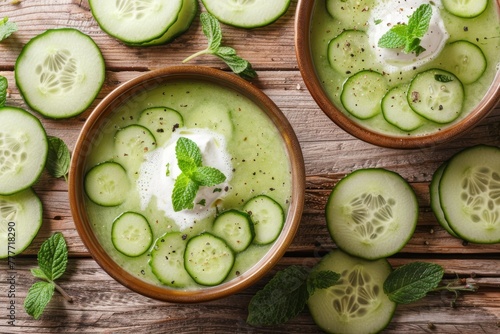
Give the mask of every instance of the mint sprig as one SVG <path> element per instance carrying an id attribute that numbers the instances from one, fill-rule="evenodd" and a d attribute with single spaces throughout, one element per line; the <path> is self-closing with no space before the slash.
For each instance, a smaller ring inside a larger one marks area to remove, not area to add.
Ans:
<path id="1" fill-rule="evenodd" d="M 403 52 L 408 54 L 414 52 L 417 56 L 426 50 L 420 45 L 421 39 L 425 34 L 429 28 L 430 22 L 432 15 L 432 8 L 430 4 L 424 4 L 417 8 L 417 9 L 409 18 L 408 24 L 398 24 L 394 26 L 379 39 L 378 46 L 384 48 L 403 49 Z"/>
<path id="2" fill-rule="evenodd" d="M 426 296 L 428 292 L 432 291 L 437 288 L 443 277 L 444 273 L 444 269 L 439 265 L 431 263 L 419 262 L 413 262 L 402 266 L 393 271 L 385 280 L 383 288 L 389 299 L 397 303 L 406 304 L 416 301 Z"/>
<path id="3" fill-rule="evenodd" d="M 253 69 L 250 63 L 246 60 L 238 56 L 235 49 L 227 46 L 222 46 L 222 32 L 219 21 L 212 15 L 208 13 L 200 13 L 200 20 L 202 24 L 202 30 L 208 41 L 208 47 L 190 56 L 182 61 L 185 63 L 198 56 L 205 54 L 211 54 L 217 56 L 225 62 L 233 72 L 246 79 L 256 78 L 257 74 Z"/>
<path id="4" fill-rule="evenodd" d="M 226 177 L 222 172 L 215 168 L 202 165 L 202 154 L 195 142 L 185 137 L 180 137 L 176 144 L 176 155 L 178 166 L 182 173 L 177 178 L 174 184 L 174 188 L 172 194 L 172 201 L 173 207 L 176 212 L 185 209 L 192 209 L 194 206 L 194 200 L 199 189 L 202 186 L 210 187 L 221 183 L 225 181 Z"/>
<path id="5" fill-rule="evenodd" d="M 71 158 L 69 149 L 63 140 L 57 137 L 52 136 L 48 136 L 48 148 L 49 146 L 46 168 L 49 174 L 56 178 L 64 177 L 67 182 L 67 175 L 69 171 L 70 161 Z"/>
<path id="6" fill-rule="evenodd" d="M 3 76 L 0 76 L 0 107 L 1 107 L 5 106 L 6 102 L 7 95 L 8 83 L 7 79 Z"/>
<path id="7" fill-rule="evenodd" d="M 18 30 L 17 24 L 8 20 L 8 17 L 4 17 L 4 18 L 0 20 L 0 42 L 2 41 Z"/>
<path id="8" fill-rule="evenodd" d="M 31 270 L 32 275 L 43 280 L 33 284 L 30 288 L 24 302 L 24 307 L 27 313 L 37 319 L 39 318 L 50 301 L 53 295 L 55 290 L 59 291 L 65 299 L 71 302 L 72 298 L 58 285 L 54 282 L 63 275 L 66 269 L 68 258 L 68 252 L 66 242 L 61 232 L 57 232 L 43 243 L 38 253 L 38 262 L 39 268 L 35 268 Z"/>
<path id="9" fill-rule="evenodd" d="M 298 315 L 304 308 L 309 298 L 316 289 L 322 289 L 327 288 L 335 284 L 341 276 L 339 274 L 329 271 L 312 271 L 308 268 L 303 266 L 290 266 L 283 270 L 278 272 L 267 284 L 263 289 L 258 292 L 251 300 L 248 308 L 249 314 L 247 318 L 247 323 L 254 326 L 276 325 L 284 323 Z"/>

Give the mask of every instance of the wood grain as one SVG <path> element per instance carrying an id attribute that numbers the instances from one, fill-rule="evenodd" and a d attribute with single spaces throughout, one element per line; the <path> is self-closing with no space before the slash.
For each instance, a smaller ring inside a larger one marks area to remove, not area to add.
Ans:
<path id="1" fill-rule="evenodd" d="M 16 327 L 7 326 L 5 307 L 10 301 L 4 288 L 13 270 L 8 270 L 6 260 L 0 261 L 0 333 L 31 332 L 39 333 L 73 332 L 84 333 L 128 333 L 134 331 L 140 333 L 320 333 L 306 310 L 286 325 L 269 328 L 254 328 L 246 325 L 247 305 L 252 296 L 280 269 L 293 264 L 312 266 L 326 253 L 335 248 L 325 224 L 324 208 L 332 188 L 346 174 L 359 168 L 380 167 L 396 171 L 410 182 L 417 195 L 420 211 L 417 229 L 405 248 L 389 260 L 394 267 L 416 260 L 431 261 L 445 267 L 447 279 L 468 278 L 481 286 L 478 292 L 461 294 L 452 308 L 453 296 L 447 293 L 433 294 L 416 303 L 398 307 L 395 317 L 384 333 L 500 333 L 500 245 L 472 245 L 452 237 L 439 225 L 430 209 L 428 187 L 433 173 L 441 163 L 463 148 L 478 144 L 500 145 L 500 106 L 496 107 L 487 118 L 460 138 L 438 146 L 411 150 L 386 149 L 362 142 L 337 127 L 318 107 L 308 92 L 296 62 L 294 44 L 294 18 L 297 0 L 293 0 L 289 11 L 273 25 L 261 29 L 245 30 L 223 26 L 225 44 L 235 47 L 240 55 L 251 61 L 259 76 L 252 83 L 263 91 L 279 106 L 295 130 L 304 154 L 307 177 L 305 209 L 300 228 L 288 252 L 275 269 L 256 285 L 231 297 L 198 305 L 178 305 L 160 302 L 134 293 L 113 280 L 93 260 L 76 232 L 68 201 L 66 181 L 54 179 L 44 173 L 34 188 L 42 200 L 44 207 L 43 226 L 34 242 L 15 262 L 16 290 Z M 189 55 L 206 47 L 198 17 L 187 33 L 168 45 L 146 48 L 128 47 L 105 34 L 92 17 L 87 0 L 24 0 L 15 5 L 8 1 L 0 1 L 0 17 L 7 16 L 19 25 L 19 31 L 0 44 L 0 74 L 9 79 L 8 105 L 28 109 L 15 85 L 14 66 L 22 47 L 33 37 L 48 29 L 67 27 L 76 28 L 91 36 L 101 48 L 106 64 L 106 81 L 96 100 L 89 109 L 77 117 L 62 121 L 44 119 L 37 114 L 49 134 L 62 138 L 72 150 L 83 124 L 93 109 L 108 93 L 121 84 L 144 73 L 161 67 L 179 65 Z M 56 231 L 62 231 L 69 245 L 70 257 L 68 271 L 59 282 L 75 299 L 70 305 L 57 294 L 39 321 L 34 321 L 21 308 L 29 286 L 35 281 L 28 270 L 36 266 L 36 254 L 42 242 Z M 217 58 L 206 56 L 194 60 L 189 64 L 228 69 Z"/>

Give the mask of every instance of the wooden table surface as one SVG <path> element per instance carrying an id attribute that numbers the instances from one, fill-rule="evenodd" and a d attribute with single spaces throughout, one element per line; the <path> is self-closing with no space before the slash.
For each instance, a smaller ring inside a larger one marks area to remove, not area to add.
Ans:
<path id="1" fill-rule="evenodd" d="M 294 44 L 294 18 L 298 0 L 293 0 L 288 12 L 270 27 L 244 31 L 223 25 L 224 43 L 237 49 L 239 54 L 250 61 L 259 74 L 253 83 L 262 90 L 281 108 L 296 132 L 304 154 L 307 177 L 306 203 L 300 229 L 288 252 L 273 271 L 253 287 L 227 298 L 197 305 L 182 305 L 160 302 L 132 292 L 115 281 L 93 260 L 76 232 L 68 202 L 67 182 L 54 179 L 44 173 L 34 188 L 44 204 L 43 226 L 31 246 L 15 260 L 16 291 L 15 296 L 16 314 L 15 326 L 8 326 L 7 279 L 11 273 L 5 260 L 0 261 L 0 333 L 26 332 L 41 333 L 49 332 L 224 333 L 320 333 L 306 310 L 286 325 L 267 328 L 254 328 L 245 324 L 249 300 L 272 276 L 274 272 L 291 264 L 314 265 L 325 252 L 334 248 L 325 225 L 324 206 L 333 186 L 345 174 L 360 168 L 381 167 L 397 172 L 410 182 L 417 194 L 420 207 L 418 226 L 414 235 L 404 249 L 389 260 L 395 267 L 418 259 L 442 264 L 448 277 L 475 278 L 481 287 L 477 292 L 461 294 L 452 306 L 453 295 L 448 293 L 432 294 L 417 303 L 399 307 L 385 333 L 500 333 L 500 287 L 497 283 L 500 279 L 500 245 L 471 245 L 451 237 L 439 226 L 429 206 L 428 186 L 433 173 L 440 164 L 461 149 L 477 144 L 500 145 L 500 107 L 496 107 L 487 118 L 460 138 L 439 146 L 409 150 L 385 149 L 361 141 L 346 133 L 327 118 L 315 103 L 306 88 L 296 62 Z M 74 27 L 91 36 L 101 49 L 106 63 L 106 81 L 94 104 L 82 114 L 72 119 L 56 121 L 40 118 L 49 134 L 64 139 L 71 149 L 83 124 L 95 105 L 108 93 L 122 83 L 143 73 L 162 67 L 178 65 L 189 55 L 206 47 L 198 17 L 188 32 L 169 45 L 147 48 L 127 47 L 104 33 L 92 17 L 87 0 L 23 0 L 19 1 L 1 0 L 0 17 L 7 16 L 18 25 L 19 31 L 0 44 L 0 75 L 7 77 L 10 90 L 7 105 L 27 108 L 14 83 L 14 64 L 24 44 L 33 37 L 49 28 Z M 35 280 L 28 271 L 37 265 L 36 254 L 42 242 L 57 230 L 63 233 L 69 245 L 70 257 L 67 271 L 59 283 L 75 300 L 69 304 L 57 292 L 40 320 L 32 320 L 21 307 L 29 287 Z M 193 60 L 190 64 L 227 69 L 218 59 L 206 56 Z"/>

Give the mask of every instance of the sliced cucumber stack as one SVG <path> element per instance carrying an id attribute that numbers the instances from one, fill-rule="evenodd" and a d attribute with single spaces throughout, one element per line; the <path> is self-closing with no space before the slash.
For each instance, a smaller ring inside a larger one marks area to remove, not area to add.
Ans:
<path id="1" fill-rule="evenodd" d="M 331 271 L 342 274 L 340 280 L 334 285 L 326 289 L 317 289 L 308 301 L 308 308 L 316 324 L 327 333 L 343 333 L 347 334 L 372 333 L 377 333 L 381 331 L 390 323 L 396 308 L 396 303 L 391 302 L 383 290 L 383 285 L 386 279 L 392 271 L 390 264 L 384 259 L 369 261 L 351 256 L 339 250 L 335 250 L 322 258 L 314 270 L 319 271 Z"/>
<path id="2" fill-rule="evenodd" d="M 452 73 L 439 69 L 431 69 L 417 74 L 411 81 L 407 96 L 410 107 L 419 115 L 427 119 L 437 123 L 448 123 L 458 118 L 462 110 L 465 97 L 464 88 L 462 82 Z"/>
<path id="3" fill-rule="evenodd" d="M 115 162 L 105 162 L 95 166 L 88 171 L 85 177 L 84 184 L 85 192 L 91 201 L 102 206 L 117 206 L 123 203 L 127 197 L 131 185 L 126 170 L 121 165 Z"/>
<path id="4" fill-rule="evenodd" d="M 157 40 L 162 38 L 178 19 L 183 6 L 183 0 L 156 1 L 152 0 L 145 1 L 141 0 L 106 1 L 98 0 L 89 0 L 89 4 L 95 19 L 103 31 L 125 43 L 135 45 L 149 42 L 153 43 Z"/>
<path id="5" fill-rule="evenodd" d="M 51 29 L 31 39 L 23 48 L 15 64 L 15 75 L 16 83 L 26 103 L 34 110 L 47 117 L 56 119 L 72 117 L 81 113 L 87 109 L 94 100 L 103 85 L 105 77 L 105 64 L 99 48 L 90 37 L 75 29 L 64 28 L 62 29 Z"/>
<path id="6" fill-rule="evenodd" d="M 459 40 L 447 45 L 443 50 L 440 56 L 442 59 L 441 64 L 442 68 L 456 75 L 463 84 L 469 84 L 478 80 L 484 73 L 487 67 L 487 60 L 482 50 L 476 45 L 470 42 L 463 40 Z"/>
<path id="7" fill-rule="evenodd" d="M 500 148 L 486 145 L 479 145 L 464 150 L 454 155 L 448 162 L 442 174 L 439 184 L 439 199 L 446 220 L 453 231 L 461 238 L 473 243 L 500 243 Z"/>
<path id="8" fill-rule="evenodd" d="M 216 17 L 220 21 L 226 24 L 242 28 L 253 28 L 265 26 L 274 22 L 284 14 L 285 14 L 290 5 L 290 0 L 275 0 L 271 1 L 265 0 L 253 0 L 249 1 L 233 0 L 202 0 L 203 4 L 209 13 Z"/>
<path id="9" fill-rule="evenodd" d="M 347 79 L 343 86 L 341 96 L 341 103 L 348 112 L 359 119 L 367 119 L 375 116 L 381 112 L 381 104 L 380 102 L 388 90 L 388 84 L 383 75 L 377 72 L 367 70 L 359 72 Z"/>
<path id="10" fill-rule="evenodd" d="M 455 237 L 458 237 L 456 233 L 452 230 L 445 217 L 440 202 L 439 189 L 439 185 L 444 170 L 448 162 L 444 162 L 446 163 L 441 164 L 439 168 L 434 172 L 429 188 L 430 201 L 430 205 L 439 224 L 451 235 Z"/>
<path id="11" fill-rule="evenodd" d="M 442 0 L 442 3 L 445 9 L 454 15 L 460 17 L 466 18 L 470 18 L 478 16 L 486 9 L 488 4 L 488 0 Z"/>
<path id="12" fill-rule="evenodd" d="M 42 125 L 38 119 L 28 112 L 22 109 L 11 107 L 0 108 L 0 195 L 9 195 L 28 188 L 37 181 L 45 166 L 48 150 L 48 143 L 46 133 Z"/>
<path id="13" fill-rule="evenodd" d="M 418 215 L 418 205 L 415 193 L 408 183 L 398 174 L 384 169 L 373 168 L 371 169 L 360 169 L 351 173 L 337 183 L 329 197 L 326 207 L 326 214 L 327 226 L 332 238 L 339 248 L 352 255 L 371 260 L 387 257 L 396 253 L 403 248 L 412 235 L 416 227 Z"/>
<path id="14" fill-rule="evenodd" d="M 402 85 L 393 88 L 383 97 L 381 106 L 384 119 L 389 123 L 404 131 L 412 131 L 420 127 L 425 122 L 422 118 L 412 110 L 408 103 L 407 96 L 407 85 Z"/>
<path id="15" fill-rule="evenodd" d="M 0 259 L 14 256 L 24 251 L 31 243 L 36 236 L 42 224 L 42 203 L 31 187 L 15 194 L 6 196 L 0 196 L 0 243 L 2 246 L 0 250 Z"/>
<path id="16" fill-rule="evenodd" d="M 121 253 L 129 257 L 136 257 L 145 253 L 150 247 L 153 241 L 153 234 L 148 221 L 143 215 L 135 212 L 124 212 L 114 220 L 111 233 L 111 239 L 114 246 Z"/>
<path id="17" fill-rule="evenodd" d="M 343 32 L 329 42 L 328 47 L 328 60 L 331 67 L 340 74 L 345 76 L 349 76 L 364 70 L 370 69 L 374 64 L 375 57 L 372 53 L 367 34 L 365 32 L 356 30 L 348 30 Z"/>

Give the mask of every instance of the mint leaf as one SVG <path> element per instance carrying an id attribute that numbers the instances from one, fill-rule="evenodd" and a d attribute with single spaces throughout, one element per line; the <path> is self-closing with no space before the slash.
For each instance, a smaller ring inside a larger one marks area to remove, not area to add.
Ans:
<path id="1" fill-rule="evenodd" d="M 68 252 L 66 243 L 64 238 L 62 234 L 58 232 L 54 234 L 47 240 L 43 243 L 38 253 L 38 263 L 40 268 L 48 279 L 52 281 L 57 279 L 65 272 L 67 263 Z"/>
<path id="2" fill-rule="evenodd" d="M 263 289 L 258 292 L 251 300 L 248 308 L 249 312 L 247 319 L 248 324 L 256 326 L 283 324 L 300 313 L 304 308 L 309 297 L 309 293 L 307 287 L 307 281 L 310 270 L 308 268 L 300 266 L 291 266 L 278 272 L 267 284 Z"/>
<path id="3" fill-rule="evenodd" d="M 49 281 L 49 278 L 45 275 L 44 271 L 39 268 L 34 268 L 32 269 L 31 270 L 31 274 L 35 277 Z"/>
<path id="4" fill-rule="evenodd" d="M 172 193 L 172 201 L 173 207 L 176 212 L 180 211 L 184 209 L 192 209 L 194 206 L 194 201 L 197 192 L 199 188 L 199 184 L 184 174 L 180 174 L 175 181 L 174 186 Z"/>
<path id="5" fill-rule="evenodd" d="M 253 69 L 250 63 L 237 55 L 235 49 L 221 45 L 222 41 L 222 32 L 219 21 L 214 16 L 209 13 L 200 13 L 200 20 L 202 24 L 202 30 L 208 41 L 208 47 L 204 50 L 197 52 L 183 60 L 183 64 L 198 56 L 205 54 L 211 54 L 216 56 L 223 60 L 234 73 L 237 74 L 246 79 L 251 79 L 257 76 L 257 74 Z"/>
<path id="6" fill-rule="evenodd" d="M 3 76 L 0 76 L 0 107 L 1 107 L 5 106 L 6 102 L 7 95 L 8 83 L 7 79 Z"/>
<path id="7" fill-rule="evenodd" d="M 17 25 L 13 22 L 8 21 L 8 17 L 4 17 L 4 19 L 0 21 L 0 42 L 2 41 L 18 30 L 18 29 Z"/>
<path id="8" fill-rule="evenodd" d="M 24 302 L 24 307 L 27 313 L 35 319 L 39 319 L 45 308 L 50 301 L 53 295 L 55 289 L 55 285 L 50 282 L 40 281 L 33 284 L 30 288 Z"/>
<path id="9" fill-rule="evenodd" d="M 440 282 L 444 274 L 443 268 L 437 264 L 421 262 L 414 262 L 402 266 L 393 271 L 387 278 L 383 287 L 385 292 L 391 301 L 402 304 L 407 304 L 418 300 L 426 296 L 428 292 L 429 292 L 436 288 Z"/>
<path id="10" fill-rule="evenodd" d="M 310 295 L 312 295 L 316 289 L 325 289 L 330 287 L 336 284 L 341 277 L 341 275 L 332 271 L 313 271 L 309 276 L 307 282 L 308 290 Z"/>
<path id="11" fill-rule="evenodd" d="M 179 167 L 182 172 L 188 175 L 190 175 L 195 171 L 197 167 L 201 166 L 202 162 L 202 156 L 200 150 L 194 141 L 184 137 L 180 137 L 176 144 L 176 149 L 175 149 Z"/>
<path id="12" fill-rule="evenodd" d="M 47 159 L 46 168 L 49 174 L 56 178 L 64 177 L 66 180 L 69 170 L 71 157 L 70 152 L 67 146 L 64 141 L 59 138 L 51 136 L 48 136 L 48 147 L 49 147 Z"/>
<path id="13" fill-rule="evenodd" d="M 421 39 L 425 34 L 429 28 L 430 22 L 432 15 L 432 8 L 430 4 L 423 4 L 417 8 L 417 9 L 410 17 L 407 25 L 405 24 L 399 24 L 394 26 L 381 37 L 378 42 L 378 46 L 384 48 L 402 48 L 404 53 L 410 53 L 415 52 L 417 56 L 426 50 L 420 45 Z"/>
<path id="14" fill-rule="evenodd" d="M 225 181 L 226 177 L 222 172 L 215 168 L 211 167 L 207 167 L 203 166 L 204 167 L 198 167 L 194 173 L 193 173 L 192 177 L 195 182 L 199 183 L 200 186 L 206 186 L 210 187 L 221 183 Z"/>

